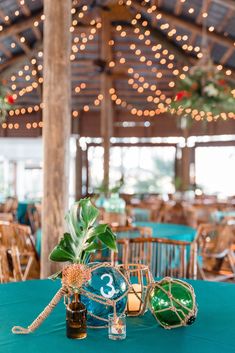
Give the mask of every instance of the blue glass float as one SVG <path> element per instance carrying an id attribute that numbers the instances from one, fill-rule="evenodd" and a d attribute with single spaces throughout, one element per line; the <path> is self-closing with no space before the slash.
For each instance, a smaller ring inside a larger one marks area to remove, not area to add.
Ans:
<path id="1" fill-rule="evenodd" d="M 109 314 L 113 313 L 113 307 L 105 303 L 107 299 L 116 301 L 116 310 L 118 314 L 124 313 L 126 307 L 127 299 L 127 295 L 129 287 L 128 283 L 124 276 L 120 272 L 120 271 L 110 265 L 107 268 L 107 265 L 102 265 L 96 269 L 97 264 L 91 264 L 91 267 L 93 267 L 91 280 L 82 288 L 89 293 L 95 294 L 102 297 L 104 300 L 104 304 L 95 301 L 95 300 L 83 295 L 81 296 L 81 300 L 87 308 L 87 322 L 88 326 L 99 327 L 103 327 L 107 325 L 107 320 Z"/>
<path id="2" fill-rule="evenodd" d="M 118 193 L 112 193 L 109 199 L 106 199 L 103 205 L 104 208 L 107 213 L 112 213 L 125 214 L 126 204 L 125 200 L 120 197 Z"/>

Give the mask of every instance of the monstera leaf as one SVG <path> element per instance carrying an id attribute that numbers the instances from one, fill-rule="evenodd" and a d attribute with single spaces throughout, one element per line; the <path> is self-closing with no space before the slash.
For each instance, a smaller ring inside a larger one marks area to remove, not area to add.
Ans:
<path id="1" fill-rule="evenodd" d="M 116 241 L 116 237 L 115 235 L 107 224 L 101 224 L 95 225 L 99 212 L 92 204 L 89 198 L 83 199 L 73 205 L 65 218 L 67 222 L 69 233 L 65 233 L 51 253 L 50 258 L 52 261 L 78 263 L 86 263 L 89 259 L 89 255 L 97 250 L 107 248 L 113 251 L 117 251 Z"/>

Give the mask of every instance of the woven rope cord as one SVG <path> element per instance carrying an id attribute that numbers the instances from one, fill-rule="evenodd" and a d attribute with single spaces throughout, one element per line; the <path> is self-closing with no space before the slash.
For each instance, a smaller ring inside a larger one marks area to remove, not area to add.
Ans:
<path id="1" fill-rule="evenodd" d="M 65 294 L 67 292 L 67 288 L 65 287 L 61 287 L 50 302 L 38 316 L 30 325 L 26 328 L 19 326 L 14 326 L 12 329 L 12 333 L 17 334 L 27 334 L 31 333 L 37 329 L 44 321 L 49 315 L 53 310 L 58 303 Z"/>
<path id="2" fill-rule="evenodd" d="M 62 298 L 64 295 L 64 302 L 66 306 L 69 304 L 69 298 L 73 293 L 72 288 L 63 285 L 55 295 L 48 305 L 44 309 L 30 325 L 26 328 L 19 326 L 14 326 L 12 329 L 12 333 L 17 334 L 28 334 L 33 332 L 42 324 Z M 126 296 L 129 291 L 129 284 L 125 277 L 117 267 L 115 269 L 125 280 L 128 286 L 128 289 L 124 292 L 122 296 L 121 296 L 115 300 L 107 299 L 102 296 L 87 291 L 82 288 L 79 289 L 80 294 L 84 295 L 90 299 L 95 301 L 104 305 L 108 305 L 113 307 L 113 312 L 114 316 L 117 316 L 116 307 L 116 303 Z M 114 268 L 110 263 L 102 263 L 92 266 L 91 271 L 98 270 L 96 269 L 105 267 Z M 108 320 L 100 317 L 88 312 L 92 316 L 98 319 L 103 321 L 108 322 Z M 106 328 L 107 325 L 103 326 L 99 326 L 99 328 Z M 98 328 L 93 326 L 87 326 L 93 328 Z"/>

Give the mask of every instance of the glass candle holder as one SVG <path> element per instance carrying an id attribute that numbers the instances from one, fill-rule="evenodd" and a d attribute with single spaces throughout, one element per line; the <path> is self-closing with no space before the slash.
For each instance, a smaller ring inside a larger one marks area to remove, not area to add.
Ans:
<path id="1" fill-rule="evenodd" d="M 68 338 L 77 339 L 82 339 L 86 338 L 87 334 L 87 311 L 85 305 L 79 301 L 75 301 L 70 303 L 69 303 L 66 308 L 66 330 L 67 336 Z"/>
<path id="2" fill-rule="evenodd" d="M 127 279 L 130 285 L 130 289 L 128 294 L 128 298 L 126 310 L 126 314 L 129 316 L 138 316 L 142 315 L 146 312 L 147 304 L 147 292 L 149 284 L 153 282 L 153 278 L 148 266 L 141 264 L 128 264 L 126 265 L 120 265 L 119 268 Z"/>
<path id="3" fill-rule="evenodd" d="M 109 339 L 114 340 L 122 340 L 126 338 L 126 315 L 124 314 L 122 314 L 118 316 L 114 314 L 109 314 L 108 319 L 108 331 Z"/>

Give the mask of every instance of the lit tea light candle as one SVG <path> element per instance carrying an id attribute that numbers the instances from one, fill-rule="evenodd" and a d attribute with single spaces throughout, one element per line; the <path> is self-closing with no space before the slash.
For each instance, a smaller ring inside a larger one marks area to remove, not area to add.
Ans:
<path id="1" fill-rule="evenodd" d="M 140 284 L 133 284 L 132 287 L 131 291 L 129 292 L 128 297 L 127 308 L 128 314 L 136 313 L 140 311 L 141 310 L 142 302 L 141 297 L 142 299 L 142 289 Z"/>
<path id="2" fill-rule="evenodd" d="M 113 314 L 110 314 L 108 318 L 109 330 L 109 338 L 113 340 L 122 340 L 126 338 L 126 315 L 124 314 L 117 316 Z"/>

